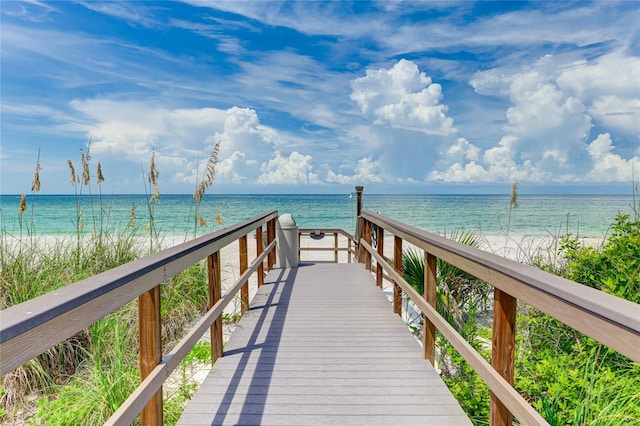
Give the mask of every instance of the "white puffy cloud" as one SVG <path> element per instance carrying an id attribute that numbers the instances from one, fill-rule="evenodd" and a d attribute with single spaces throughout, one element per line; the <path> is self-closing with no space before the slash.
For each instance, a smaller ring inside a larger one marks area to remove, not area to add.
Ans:
<path id="1" fill-rule="evenodd" d="M 557 79 L 558 87 L 574 95 L 582 98 L 593 99 L 603 96 L 615 95 L 623 97 L 640 97 L 640 57 L 629 56 L 620 51 L 614 51 L 590 62 L 583 60 L 574 62 L 563 70 Z"/>
<path id="2" fill-rule="evenodd" d="M 261 167 L 262 174 L 258 178 L 258 183 L 267 184 L 283 184 L 287 185 L 307 183 L 320 183 L 317 174 L 313 173 L 312 158 L 310 155 L 304 155 L 294 151 L 287 157 L 283 157 L 280 153 L 276 151 L 275 156 Z"/>
<path id="3" fill-rule="evenodd" d="M 341 173 L 336 173 L 332 170 L 328 171 L 325 179 L 328 183 L 349 184 L 361 184 L 370 182 L 374 182 L 378 183 L 383 181 L 380 171 L 380 164 L 379 160 L 375 160 L 370 156 L 359 159 L 355 165 L 356 166 L 343 164 L 344 168 L 352 169 L 354 173 L 350 175 Z M 383 179 L 388 182 L 389 178 Z"/>
<path id="4" fill-rule="evenodd" d="M 126 159 L 135 162 L 147 160 L 152 149 L 170 156 L 176 153 L 184 153 L 190 150 L 201 150 L 204 142 L 211 145 L 213 132 L 222 125 L 225 115 L 225 111 L 212 108 L 190 109 L 169 109 L 140 102 L 129 101 L 125 102 L 105 99 L 72 100 L 70 106 L 84 115 L 84 120 L 66 124 L 65 126 L 77 130 L 84 130 L 92 139 L 92 149 L 97 153 L 109 153 L 122 156 Z"/>
<path id="5" fill-rule="evenodd" d="M 593 166 L 586 177 L 586 181 L 599 182 L 632 182 L 635 172 L 636 180 L 640 170 L 640 158 L 635 156 L 628 160 L 623 159 L 620 155 L 613 153 L 614 146 L 609 133 L 601 134 L 588 145 L 587 149 L 593 161 Z"/>
<path id="6" fill-rule="evenodd" d="M 593 101 L 589 109 L 589 113 L 594 117 L 595 121 L 599 122 L 608 128 L 614 129 L 630 135 L 636 135 L 640 134 L 640 97 L 632 98 L 624 98 L 617 96 L 602 96 Z"/>
<path id="7" fill-rule="evenodd" d="M 525 182 L 574 181 L 584 171 L 578 165 L 584 156 L 585 147 L 584 143 L 592 127 L 591 117 L 587 113 L 586 109 L 579 99 L 563 92 L 549 75 L 537 70 L 529 70 L 509 78 L 508 91 L 511 105 L 506 112 L 505 134 L 498 142 L 496 146 L 486 148 L 481 155 L 481 149 L 460 140 L 451 144 L 440 162 L 444 167 L 430 174 L 429 179 L 459 182 L 497 182 L 515 179 Z M 546 67 L 549 59 L 538 61 L 541 69 Z M 468 158 L 460 158 L 462 153 L 466 154 L 472 148 Z"/>
<path id="8" fill-rule="evenodd" d="M 469 142 L 464 138 L 458 138 L 455 144 L 449 146 L 445 153 L 445 156 L 450 159 L 469 160 L 474 161 L 479 160 L 480 148 L 473 144 Z"/>
<path id="9" fill-rule="evenodd" d="M 287 160 L 290 168 L 278 163 L 284 158 L 275 149 L 283 143 L 282 138 L 275 129 L 261 124 L 257 113 L 254 109 L 234 107 L 225 110 L 213 108 L 187 109 L 171 109 L 139 102 L 96 99 L 71 101 L 71 106 L 83 115 L 84 119 L 65 124 L 67 128 L 84 131 L 92 138 L 92 151 L 97 154 L 118 156 L 136 164 L 148 163 L 152 149 L 156 152 L 156 160 L 162 174 L 177 183 L 195 184 L 202 178 L 209 154 L 216 143 L 221 142 L 216 169 L 216 180 L 221 182 L 244 183 L 256 182 L 275 183 L 280 178 L 292 177 L 291 166 L 302 166 L 300 159 L 305 157 L 294 151 Z M 315 179 L 313 173 L 307 173 L 307 181 Z"/>
<path id="10" fill-rule="evenodd" d="M 380 68 L 376 70 L 368 69 L 365 76 L 355 79 L 352 83 L 351 99 L 358 104 L 363 115 L 373 119 L 375 124 L 385 124 L 397 128 L 419 131 L 427 134 L 442 135 L 448 135 L 454 133 L 453 120 L 447 116 L 448 107 L 440 102 L 443 98 L 442 87 L 420 71 L 415 63 L 402 59 L 389 69 Z"/>

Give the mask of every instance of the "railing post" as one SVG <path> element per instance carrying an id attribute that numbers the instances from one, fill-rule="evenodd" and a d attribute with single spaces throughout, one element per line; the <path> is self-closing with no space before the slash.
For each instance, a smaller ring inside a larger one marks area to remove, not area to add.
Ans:
<path id="1" fill-rule="evenodd" d="M 494 295 L 493 337 L 492 342 L 492 366 L 509 384 L 513 385 L 514 381 L 514 364 L 515 342 L 516 312 L 517 300 L 512 296 L 496 288 L 495 287 Z M 492 392 L 490 406 L 490 424 L 493 426 L 512 426 L 512 415 L 506 407 L 505 407 Z"/>
<path id="2" fill-rule="evenodd" d="M 379 255 L 384 257 L 384 230 L 381 226 L 377 226 L 377 233 L 376 237 L 377 241 L 377 251 Z M 378 287 L 382 288 L 383 278 L 383 269 L 382 265 L 378 262 L 376 262 L 376 283 Z"/>
<path id="3" fill-rule="evenodd" d="M 298 233 L 298 263 L 302 262 L 301 261 L 301 238 L 302 234 L 299 230 Z"/>
<path id="4" fill-rule="evenodd" d="M 372 223 L 366 219 L 364 222 L 363 238 L 370 246 L 372 242 Z M 372 268 L 372 255 L 367 249 L 363 248 L 362 252 L 363 260 L 365 264 L 365 268 L 370 272 Z"/>
<path id="5" fill-rule="evenodd" d="M 263 245 L 262 226 L 259 226 L 256 230 L 256 257 L 259 257 L 263 252 Z M 257 285 L 259 289 L 264 283 L 264 269 L 263 262 L 261 262 L 257 270 Z"/>
<path id="6" fill-rule="evenodd" d="M 247 236 L 245 235 L 239 239 L 239 262 L 240 276 L 248 269 L 248 255 Z M 241 314 L 243 314 L 248 310 L 249 304 L 249 291 L 248 280 L 241 286 Z"/>
<path id="7" fill-rule="evenodd" d="M 399 236 L 394 236 L 394 269 L 401 275 L 403 274 L 402 255 L 403 251 L 402 246 L 402 240 Z M 402 291 L 400 286 L 394 282 L 393 303 L 394 314 L 395 313 L 401 316 L 402 314 Z"/>
<path id="8" fill-rule="evenodd" d="M 338 232 L 334 232 L 334 259 L 335 263 L 338 263 L 339 259 L 338 250 L 339 239 L 338 236 Z"/>
<path id="9" fill-rule="evenodd" d="M 221 287 L 221 273 L 220 252 L 216 251 L 211 255 L 207 257 L 209 298 L 209 310 L 221 299 L 222 292 Z M 212 364 L 216 362 L 216 360 L 223 356 L 223 341 L 222 316 L 218 316 L 210 328 L 210 337 L 212 360 Z"/>
<path id="10" fill-rule="evenodd" d="M 357 196 L 356 197 L 356 226 L 354 235 L 355 239 L 354 241 L 355 261 L 359 263 L 363 263 L 363 249 L 360 243 L 360 240 L 363 236 L 363 231 L 362 226 L 364 225 L 363 220 L 361 217 L 362 205 L 362 200 L 363 186 L 355 186 Z"/>
<path id="11" fill-rule="evenodd" d="M 141 381 L 145 379 L 161 361 L 162 357 L 161 340 L 161 307 L 160 286 L 158 285 L 141 295 L 138 299 L 139 309 L 139 352 Z M 141 412 L 141 424 L 144 426 L 159 426 L 163 424 L 163 397 L 162 388 L 160 388 L 157 393 L 153 396 Z"/>
<path id="12" fill-rule="evenodd" d="M 436 309 L 437 297 L 437 258 L 433 255 L 425 251 L 425 255 L 424 264 L 425 268 L 424 281 L 424 297 L 427 303 Z M 432 365 L 435 365 L 435 355 L 436 329 L 435 325 L 423 315 L 423 332 L 424 340 L 423 344 L 424 354 L 424 358 L 430 361 Z"/>
<path id="13" fill-rule="evenodd" d="M 276 232 L 276 218 L 270 220 L 267 224 L 267 245 L 271 244 L 275 240 Z M 268 255 L 267 260 L 267 268 L 269 271 L 272 270 L 276 262 L 276 251 L 272 250 Z"/>

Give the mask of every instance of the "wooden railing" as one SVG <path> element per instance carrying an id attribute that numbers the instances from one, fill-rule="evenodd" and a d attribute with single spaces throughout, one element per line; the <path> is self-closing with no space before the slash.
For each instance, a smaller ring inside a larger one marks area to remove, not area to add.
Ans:
<path id="1" fill-rule="evenodd" d="M 551 274 L 421 230 L 366 210 L 359 211 L 358 242 L 359 259 L 370 271 L 375 258 L 377 281 L 381 286 L 383 271 L 394 281 L 393 304 L 394 312 L 401 314 L 403 292 L 424 315 L 424 355 L 433 365 L 435 356 L 435 330 L 437 329 L 467 361 L 491 390 L 491 425 L 510 425 L 514 416 L 523 424 L 548 424 L 513 387 L 516 321 L 516 305 L 519 300 L 530 305 L 604 344 L 635 361 L 640 363 L 640 305 Z M 491 365 L 475 351 L 436 310 L 437 258 L 439 258 L 494 286 L 494 309 Z M 403 240 L 424 251 L 425 278 L 423 295 L 418 294 L 402 277 L 402 258 Z M 383 256 L 384 231 L 390 232 L 394 237 L 393 265 Z M 378 247 L 372 248 L 372 236 L 375 230 Z"/>
<path id="2" fill-rule="evenodd" d="M 208 328 L 211 334 L 212 363 L 222 355 L 222 312 L 240 290 L 242 311 L 248 308 L 248 279 L 256 271 L 258 287 L 263 283 L 263 262 L 267 260 L 267 268 L 271 269 L 275 263 L 275 234 L 277 214 L 274 210 L 224 229 L 145 257 L 10 308 L 0 311 L 0 376 L 4 375 L 137 298 L 139 310 L 141 384 L 108 421 L 108 425 L 130 425 L 141 412 L 143 425 L 162 425 L 162 385 Z M 205 314 L 190 330 L 171 351 L 163 356 L 161 349 L 160 283 L 203 259 L 207 259 L 208 269 L 209 309 Z M 239 240 L 240 276 L 223 297 L 221 290 L 220 249 Z M 256 258 L 249 266 L 247 251 L 247 235 L 255 230 Z M 263 243 L 262 225 L 267 227 L 266 248 Z"/>
<path id="3" fill-rule="evenodd" d="M 298 260 L 301 261 L 301 252 L 334 252 L 333 262 L 338 263 L 339 259 L 339 252 L 347 252 L 347 262 L 351 264 L 352 257 L 355 253 L 353 236 L 341 229 L 328 228 L 330 229 L 318 228 L 313 229 L 307 228 L 302 228 L 298 230 Z M 316 246 L 302 247 L 302 238 L 306 237 L 312 240 L 318 240 L 326 238 L 329 234 L 333 236 L 333 247 L 321 246 Z M 346 247 L 340 247 L 339 243 L 340 241 L 340 235 L 346 238 Z M 308 261 L 315 261 L 313 260 L 305 260 Z"/>

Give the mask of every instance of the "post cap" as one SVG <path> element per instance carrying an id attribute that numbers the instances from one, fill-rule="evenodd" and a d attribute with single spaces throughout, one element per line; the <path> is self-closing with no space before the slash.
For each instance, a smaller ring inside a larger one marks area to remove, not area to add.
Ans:
<path id="1" fill-rule="evenodd" d="M 281 229 L 292 229 L 297 227 L 296 222 L 294 218 L 293 218 L 291 214 L 283 214 L 279 216 L 278 221 L 278 227 Z"/>

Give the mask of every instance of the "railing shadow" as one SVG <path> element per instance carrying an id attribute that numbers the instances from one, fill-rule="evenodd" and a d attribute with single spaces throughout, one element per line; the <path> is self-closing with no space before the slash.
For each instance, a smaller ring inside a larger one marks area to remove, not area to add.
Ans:
<path id="1" fill-rule="evenodd" d="M 251 379 L 237 424 L 260 424 L 268 393 L 267 391 L 275 368 L 276 357 L 284 323 L 287 314 L 298 268 L 280 269 L 278 277 L 272 282 L 265 282 L 261 288 L 266 289 L 271 287 L 266 300 L 263 304 L 252 306 L 249 312 L 261 310 L 252 333 L 244 347 L 232 349 L 224 352 L 225 356 L 242 354 L 232 378 L 227 388 L 218 410 L 213 418 L 212 425 L 223 424 L 241 385 L 242 380 L 253 355 L 259 350 L 259 356 L 257 362 L 260 374 L 253 374 Z M 263 338 L 259 337 L 266 327 L 268 327 L 266 334 Z M 269 344 L 259 343 L 259 340 Z"/>

